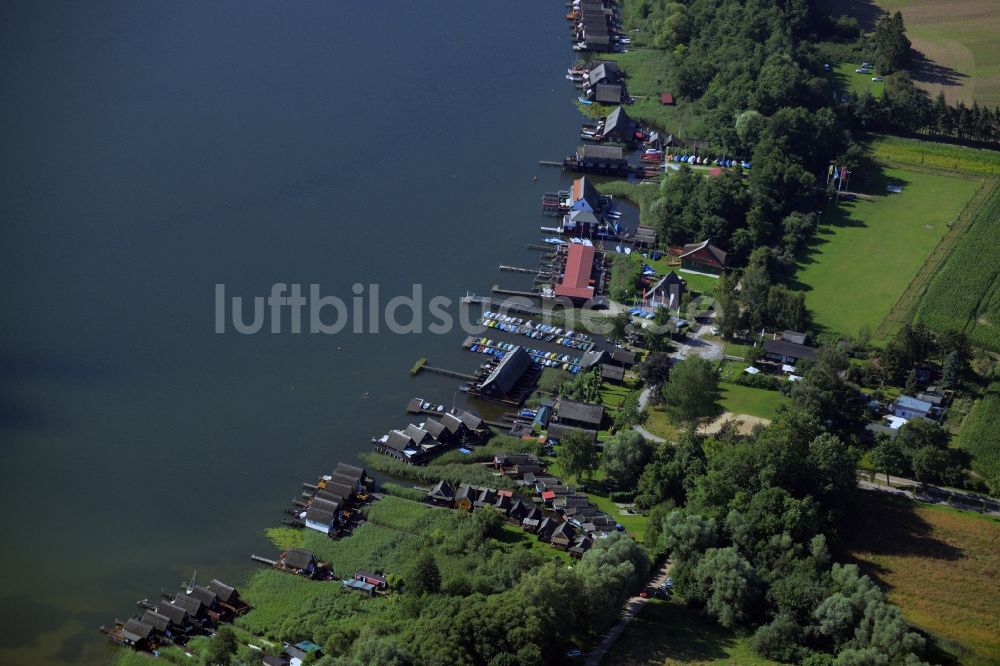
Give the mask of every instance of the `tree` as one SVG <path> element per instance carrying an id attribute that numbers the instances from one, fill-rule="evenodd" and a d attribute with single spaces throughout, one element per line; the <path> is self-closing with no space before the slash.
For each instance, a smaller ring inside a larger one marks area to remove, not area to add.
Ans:
<path id="1" fill-rule="evenodd" d="M 670 377 L 663 390 L 667 413 L 673 420 L 689 430 L 696 430 L 699 424 L 718 413 L 719 383 L 718 373 L 710 361 L 697 357 L 689 357 L 673 366 Z"/>
<path id="2" fill-rule="evenodd" d="M 665 353 L 655 352 L 649 354 L 640 366 L 639 371 L 640 377 L 647 386 L 655 388 L 660 386 L 668 380 L 673 361 L 670 356 Z"/>
<path id="3" fill-rule="evenodd" d="M 598 459 L 596 443 L 586 432 L 573 430 L 565 433 L 560 441 L 557 457 L 563 470 L 570 475 L 579 476 L 596 468 Z"/>
<path id="4" fill-rule="evenodd" d="M 645 410 L 639 407 L 639 391 L 633 391 L 621 402 L 613 416 L 613 430 L 616 432 L 626 430 L 645 421 L 646 415 Z"/>
<path id="5" fill-rule="evenodd" d="M 883 435 L 871 452 L 872 463 L 876 471 L 886 474 L 886 484 L 890 483 L 889 476 L 906 474 L 908 461 L 905 452 L 896 440 Z"/>
<path id="6" fill-rule="evenodd" d="M 603 455 L 603 464 L 609 478 L 613 479 L 620 489 L 630 489 L 634 488 L 641 474 L 651 455 L 651 450 L 647 441 L 638 432 L 629 430 L 618 433 L 605 444 Z"/>
<path id="7" fill-rule="evenodd" d="M 431 551 L 423 551 L 416 559 L 406 579 L 406 591 L 415 594 L 436 593 L 440 590 L 441 582 L 441 572 Z"/>
<path id="8" fill-rule="evenodd" d="M 963 364 L 958 350 L 952 350 L 946 357 L 942 373 L 942 384 L 947 387 L 952 387 L 958 384 L 963 370 Z"/>
<path id="9" fill-rule="evenodd" d="M 476 533 L 480 540 L 490 537 L 494 537 L 498 536 L 502 529 L 504 522 L 504 515 L 500 511 L 493 507 L 487 506 L 479 509 L 474 512 L 471 519 Z"/>
<path id="10" fill-rule="evenodd" d="M 632 320 L 630 314 L 625 311 L 613 316 L 610 320 L 611 329 L 607 336 L 608 341 L 624 343 L 627 339 Z"/>
<path id="11" fill-rule="evenodd" d="M 882 17 L 877 24 L 873 39 L 874 52 L 873 63 L 880 74 L 888 74 L 904 66 L 909 59 L 911 43 L 906 36 L 901 12 L 897 11 L 895 14 Z"/>
<path id="12" fill-rule="evenodd" d="M 210 641 L 209 646 L 205 653 L 204 662 L 207 666 L 225 666 L 231 663 L 233 655 L 237 652 L 238 645 L 235 634 L 230 626 L 222 625 L 216 632 Z"/>
<path id="13" fill-rule="evenodd" d="M 691 592 L 691 597 L 703 601 L 706 609 L 724 627 L 731 628 L 747 621 L 753 611 L 752 607 L 758 595 L 756 574 L 749 562 L 740 555 L 735 547 L 708 549 L 695 567 L 694 572 L 694 588 Z"/>

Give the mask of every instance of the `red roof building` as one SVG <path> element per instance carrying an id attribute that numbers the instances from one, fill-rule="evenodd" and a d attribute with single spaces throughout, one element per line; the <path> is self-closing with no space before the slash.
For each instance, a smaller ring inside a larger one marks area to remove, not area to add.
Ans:
<path id="1" fill-rule="evenodd" d="M 670 105 L 674 104 L 674 100 L 671 92 L 662 92 L 660 96 L 660 100 L 662 105 Z"/>
<path id="2" fill-rule="evenodd" d="M 594 287 L 590 286 L 591 276 L 595 254 L 595 247 L 572 242 L 569 247 L 562 283 L 554 288 L 555 295 L 579 299 L 588 299 L 594 296 Z"/>
<path id="3" fill-rule="evenodd" d="M 556 496 L 555 492 L 551 490 L 545 490 L 541 495 L 542 499 L 549 501 L 553 500 Z"/>

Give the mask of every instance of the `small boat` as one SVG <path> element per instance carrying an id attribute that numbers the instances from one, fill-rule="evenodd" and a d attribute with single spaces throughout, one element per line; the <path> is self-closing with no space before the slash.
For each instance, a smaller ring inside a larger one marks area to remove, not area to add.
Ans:
<path id="1" fill-rule="evenodd" d="M 583 104 L 588 105 L 590 105 L 594 103 L 592 101 L 581 96 L 582 97 L 578 97 L 578 101 Z"/>

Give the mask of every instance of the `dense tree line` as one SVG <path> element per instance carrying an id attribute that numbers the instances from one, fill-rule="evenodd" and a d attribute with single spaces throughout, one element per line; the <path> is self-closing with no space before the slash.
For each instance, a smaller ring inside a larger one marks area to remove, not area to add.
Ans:
<path id="1" fill-rule="evenodd" d="M 729 264 L 742 267 L 756 247 L 770 246 L 783 256 L 794 254 L 816 229 L 805 216 L 818 208 L 824 194 L 820 185 L 831 159 L 841 161 L 851 153 L 863 153 L 846 130 L 844 122 L 830 106 L 828 80 L 814 72 L 809 46 L 802 41 L 811 31 L 809 3 L 804 0 L 779 1 L 693 0 L 684 4 L 662 0 L 630 0 L 625 14 L 653 45 L 664 50 L 665 73 L 676 94 L 697 114 L 709 142 L 729 155 L 741 155 L 753 163 L 747 178 L 738 172 L 707 179 L 682 170 L 666 179 L 651 207 L 652 217 L 666 243 L 678 244 L 710 239 L 731 254 Z"/>
<path id="2" fill-rule="evenodd" d="M 833 563 L 828 544 L 837 539 L 837 526 L 846 515 L 856 487 L 854 454 L 807 409 L 781 410 L 771 425 L 744 438 L 725 428 L 717 437 L 704 439 L 688 431 L 676 447 L 665 446 L 657 450 L 639 480 L 640 502 L 654 507 L 646 546 L 670 556 L 676 592 L 725 626 L 753 631 L 751 646 L 761 655 L 781 661 L 816 664 L 915 663 L 924 647 L 924 639 L 908 627 L 898 609 L 889 605 L 880 589 L 854 566 Z"/>

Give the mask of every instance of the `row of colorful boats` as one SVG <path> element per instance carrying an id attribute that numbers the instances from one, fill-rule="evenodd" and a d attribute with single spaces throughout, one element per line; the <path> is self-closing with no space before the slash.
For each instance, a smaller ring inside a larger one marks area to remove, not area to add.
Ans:
<path id="1" fill-rule="evenodd" d="M 500 321 L 496 315 L 492 316 L 485 313 L 478 323 L 482 325 L 516 335 L 523 335 L 530 338 L 585 351 L 591 347 L 592 343 L 587 336 L 552 326 L 530 322 L 520 323 Z"/>
<path id="2" fill-rule="evenodd" d="M 579 372 L 581 365 L 579 357 L 553 352 L 545 352 L 540 350 L 522 347 L 536 362 L 545 367 L 560 368 L 568 372 L 575 373 Z M 471 352 L 490 355 L 500 359 L 508 352 L 520 346 L 514 344 L 495 341 L 483 337 L 474 342 L 469 348 Z"/>

